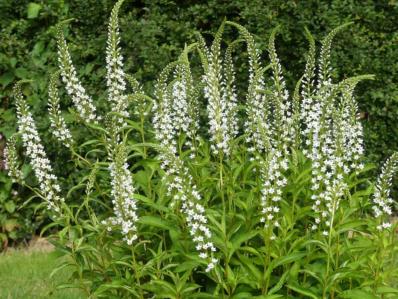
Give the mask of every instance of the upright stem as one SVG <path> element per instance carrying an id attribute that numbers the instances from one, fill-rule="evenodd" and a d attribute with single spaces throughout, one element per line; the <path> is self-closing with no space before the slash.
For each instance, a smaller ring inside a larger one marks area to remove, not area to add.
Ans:
<path id="1" fill-rule="evenodd" d="M 132 248 L 132 255 L 134 271 L 136 283 L 138 287 L 139 291 L 139 295 L 141 299 L 143 299 L 144 298 L 140 283 L 140 277 L 138 271 L 138 267 L 135 256 L 135 248 Z"/>
<path id="2" fill-rule="evenodd" d="M 73 240 L 71 243 L 71 255 L 79 276 L 79 281 L 80 287 L 85 293 L 88 297 L 90 296 L 90 292 L 89 290 L 84 283 L 83 276 L 83 274 L 81 270 L 81 266 L 78 261 L 75 250 L 75 244 Z"/>
<path id="3" fill-rule="evenodd" d="M 145 139 L 144 122 L 145 120 L 143 115 L 141 113 L 141 119 L 140 117 L 141 122 L 141 126 L 140 130 L 142 143 L 145 144 Z M 145 160 L 147 156 L 147 150 L 145 145 L 143 148 L 143 152 L 144 158 Z"/>
<path id="4" fill-rule="evenodd" d="M 377 235 L 379 236 L 378 244 L 380 244 L 377 251 L 377 257 L 376 261 L 378 261 L 376 267 L 376 269 L 374 281 L 374 293 L 376 293 L 379 283 L 379 276 L 381 271 L 381 267 L 383 259 L 384 248 L 383 237 L 383 232 L 381 232 Z"/>
<path id="5" fill-rule="evenodd" d="M 295 222 L 296 224 L 295 215 L 295 210 L 297 197 L 294 193 L 293 195 L 292 210 L 292 227 L 293 229 Z"/>
<path id="6" fill-rule="evenodd" d="M 333 198 L 333 202 L 332 213 L 329 227 L 328 242 L 327 264 L 325 279 L 325 284 L 323 290 L 323 298 L 327 299 L 326 295 L 327 289 L 327 282 L 329 278 L 330 267 L 331 259 L 331 254 L 332 231 L 334 220 L 336 210 L 337 202 L 337 198 Z M 332 290 L 331 294 L 331 298 L 334 298 L 334 293 Z"/>
<path id="7" fill-rule="evenodd" d="M 264 230 L 264 237 L 263 237 L 266 249 L 266 254 L 264 260 L 264 275 L 263 282 L 264 284 L 262 288 L 262 294 L 265 295 L 267 294 L 269 286 L 269 282 L 271 273 L 267 276 L 267 271 L 271 261 L 270 250 L 271 250 L 270 245 L 270 237 L 271 233 L 270 230 L 270 226 L 268 223 L 268 227 Z"/>
<path id="8" fill-rule="evenodd" d="M 223 208 L 224 217 L 226 213 L 225 199 L 224 192 L 224 188 L 223 171 L 223 155 L 221 152 L 219 155 L 219 176 L 220 190 L 222 202 Z"/>

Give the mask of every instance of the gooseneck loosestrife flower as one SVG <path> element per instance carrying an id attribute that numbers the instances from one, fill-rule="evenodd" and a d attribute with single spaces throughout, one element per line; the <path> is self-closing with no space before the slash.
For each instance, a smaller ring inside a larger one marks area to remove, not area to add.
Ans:
<path id="1" fill-rule="evenodd" d="M 188 170 L 181 159 L 171 152 L 164 151 L 162 151 L 161 158 L 163 162 L 162 167 L 165 171 L 168 184 L 168 190 L 169 194 L 173 194 L 173 204 L 180 203 L 180 210 L 185 216 L 185 220 L 189 229 L 189 233 L 195 245 L 196 250 L 199 251 L 199 257 L 207 261 L 206 273 L 215 267 L 217 261 L 212 254 L 217 250 L 211 240 L 212 235 L 207 225 L 208 221 L 205 213 L 205 209 L 201 203 L 202 198 L 198 191 Z"/>
<path id="2" fill-rule="evenodd" d="M 351 171 L 358 173 L 362 170 L 364 166 L 362 160 L 364 152 L 363 130 L 361 122 L 359 122 L 357 117 L 358 111 L 358 107 L 357 102 L 353 94 L 356 86 L 361 80 L 368 79 L 373 79 L 373 76 L 364 75 L 347 79 L 339 84 L 341 90 L 340 117 L 340 123 L 336 127 L 337 131 L 336 135 L 340 136 L 341 142 L 337 143 L 340 147 L 335 149 L 341 153 L 342 153 L 342 158 L 344 165 L 344 172 L 347 173 Z"/>
<path id="3" fill-rule="evenodd" d="M 238 115 L 237 116 L 238 108 L 238 99 L 235 81 L 235 72 L 233 60 L 232 56 L 232 52 L 237 44 L 238 43 L 231 43 L 228 47 L 225 52 L 224 65 L 224 75 L 222 83 L 223 95 L 223 101 L 226 102 L 226 107 L 225 111 L 226 117 L 226 126 L 231 137 L 235 138 L 239 134 Z"/>
<path id="4" fill-rule="evenodd" d="M 198 112 L 197 95 L 194 89 L 193 82 L 188 56 L 191 49 L 190 47 L 186 47 L 180 56 L 173 74 L 173 82 L 171 89 L 168 89 L 170 100 L 171 98 L 171 109 L 174 126 L 174 130 L 175 134 L 184 134 L 187 136 L 184 146 L 192 149 L 191 157 L 195 156 L 195 144 L 197 140 L 197 131 L 199 127 L 198 120 Z"/>
<path id="5" fill-rule="evenodd" d="M 123 239 L 128 245 L 132 245 L 134 241 L 138 238 L 136 226 L 136 222 L 138 221 L 136 201 L 133 197 L 135 190 L 133 184 L 132 176 L 127 161 L 127 154 L 124 142 L 121 138 L 120 128 L 125 124 L 124 118 L 129 117 L 128 108 L 128 98 L 125 93 L 126 89 L 125 75 L 123 69 L 123 61 L 119 45 L 120 39 L 119 34 L 118 17 L 118 13 L 124 0 L 120 0 L 115 5 L 112 10 L 109 23 L 106 53 L 108 99 L 112 105 L 112 111 L 120 115 L 113 115 L 109 120 L 108 128 L 110 132 L 108 139 L 108 146 L 110 163 L 109 168 L 111 179 L 111 193 L 114 213 L 115 215 L 103 223 L 108 226 L 108 230 L 112 230 L 115 226 L 121 229 Z"/>
<path id="6" fill-rule="evenodd" d="M 40 186 L 40 191 L 47 204 L 48 209 L 54 211 L 59 215 L 61 212 L 61 204 L 65 201 L 59 194 L 61 190 L 57 177 L 54 174 L 49 160 L 43 146 L 31 113 L 21 91 L 20 84 L 16 84 L 14 88 L 14 94 L 16 101 L 18 124 L 18 131 L 21 136 L 26 153 L 30 160 L 30 163 Z"/>
<path id="7" fill-rule="evenodd" d="M 48 93 L 49 98 L 48 103 L 48 109 L 51 129 L 51 132 L 54 136 L 59 142 L 67 147 L 71 147 L 73 143 L 73 139 L 69 129 L 67 128 L 66 123 L 63 117 L 62 117 L 59 103 L 60 101 L 57 85 L 59 75 L 57 71 L 56 73 L 52 74 L 50 78 Z"/>
<path id="8" fill-rule="evenodd" d="M 279 220 L 280 216 L 279 214 L 280 208 L 279 203 L 282 199 L 283 187 L 287 185 L 287 180 L 282 173 L 288 168 L 287 160 L 282 156 L 282 151 L 272 151 L 265 159 L 260 161 L 260 166 L 261 182 L 262 186 L 261 191 L 261 212 L 262 216 L 259 222 L 264 223 L 264 227 L 270 232 L 269 237 L 271 239 L 275 239 L 275 235 L 272 233 L 274 227 L 278 228 L 280 225 Z"/>
<path id="9" fill-rule="evenodd" d="M 259 52 L 255 44 L 253 36 L 243 27 L 231 22 L 227 22 L 238 28 L 247 45 L 249 57 L 249 86 L 247 94 L 247 104 L 246 108 L 247 120 L 245 124 L 246 136 L 246 142 L 250 145 L 249 149 L 253 155 L 252 159 L 257 159 L 259 166 L 261 188 L 260 201 L 261 216 L 260 221 L 268 233 L 269 240 L 275 239 L 274 228 L 280 227 L 280 208 L 279 204 L 282 199 L 283 190 L 288 182 L 283 173 L 288 169 L 288 161 L 289 149 L 293 143 L 294 135 L 296 131 L 292 129 L 293 121 L 291 104 L 289 101 L 289 95 L 286 89 L 281 66 L 275 50 L 275 36 L 276 32 L 274 29 L 269 41 L 269 54 L 273 76 L 273 83 L 270 94 L 265 92 L 264 71 L 261 67 L 259 59 Z"/>
<path id="10" fill-rule="evenodd" d="M 225 156 L 229 156 L 231 151 L 231 143 L 238 133 L 236 116 L 237 104 L 237 98 L 235 93 L 233 68 L 231 54 L 231 48 L 227 51 L 224 66 L 221 60 L 220 47 L 221 39 L 224 27 L 223 23 L 216 35 L 210 50 L 207 47 L 201 38 L 201 47 L 204 71 L 203 79 L 204 85 L 204 95 L 208 102 L 207 107 L 210 128 L 209 128 L 211 147 L 212 152 L 217 155 L 222 152 Z"/>
<path id="11" fill-rule="evenodd" d="M 58 57 L 59 66 L 63 83 L 65 84 L 66 90 L 68 94 L 72 99 L 74 105 L 79 115 L 83 121 L 88 122 L 97 122 L 98 118 L 96 114 L 96 107 L 94 106 L 92 98 L 88 95 L 77 76 L 76 70 L 72 62 L 71 56 L 69 52 L 68 46 L 64 37 L 61 25 L 57 27 L 58 34 L 57 35 Z"/>
<path id="12" fill-rule="evenodd" d="M 4 150 L 4 166 L 6 171 L 7 169 L 8 174 L 14 182 L 22 182 L 23 180 L 23 174 L 19 166 L 20 164 L 18 160 L 18 156 L 16 146 L 16 135 L 13 135 L 7 142 L 6 146 Z"/>
<path id="13" fill-rule="evenodd" d="M 301 108 L 301 117 L 303 128 L 302 137 L 305 142 L 303 153 L 312 161 L 312 198 L 314 202 L 312 208 L 317 214 L 313 230 L 326 226 L 322 233 L 327 236 L 333 223 L 334 215 L 347 188 L 344 178 L 353 171 L 358 173 L 363 167 L 361 162 L 363 154 L 362 127 L 356 117 L 357 111 L 357 105 L 353 93 L 355 86 L 360 80 L 373 78 L 369 76 L 360 76 L 347 79 L 339 84 L 333 84 L 331 80 L 330 53 L 331 44 L 334 36 L 348 24 L 346 24 L 335 29 L 323 40 L 320 54 L 316 87 L 311 86 L 315 83 L 315 47 L 313 37 L 307 31 L 307 36 L 310 43 L 310 48 L 304 75 L 301 81 L 301 94 L 303 98 Z"/>
<path id="14" fill-rule="evenodd" d="M 271 146 L 271 140 L 272 125 L 269 121 L 269 101 L 268 97 L 264 92 L 265 87 L 264 78 L 264 73 L 265 69 L 261 66 L 260 59 L 260 52 L 256 46 L 253 36 L 242 25 L 227 21 L 226 24 L 229 24 L 237 28 L 245 41 L 246 41 L 249 60 L 249 84 L 246 99 L 246 110 L 247 118 L 244 124 L 245 130 L 246 142 L 252 147 L 249 147 L 249 151 L 254 152 L 263 153 L 269 150 Z"/>
<path id="15" fill-rule="evenodd" d="M 126 87 L 125 74 L 123 70 L 123 57 L 119 45 L 120 41 L 120 37 L 118 19 L 118 13 L 124 1 L 122 0 L 116 3 L 112 10 L 108 27 L 108 35 L 106 51 L 106 67 L 107 71 L 106 78 L 108 94 L 108 99 L 112 105 L 112 111 L 120 114 L 124 117 L 129 117 L 129 114 L 127 110 L 128 106 L 128 99 L 126 93 L 125 95 Z M 118 118 L 118 123 L 123 124 L 123 118 Z"/>
<path id="16" fill-rule="evenodd" d="M 283 173 L 288 169 L 288 159 L 289 151 L 292 146 L 295 132 L 292 128 L 293 122 L 289 94 L 286 89 L 285 82 L 282 73 L 282 69 L 275 47 L 275 41 L 276 29 L 271 34 L 268 47 L 269 55 L 273 77 L 273 83 L 269 97 L 272 103 L 268 107 L 267 115 L 273 115 L 273 119 L 269 119 L 273 129 L 264 141 L 269 142 L 269 146 L 268 150 L 265 154 L 265 158 L 260 160 L 260 168 L 262 188 L 261 191 L 261 212 L 263 216 L 260 220 L 268 230 L 270 239 L 276 239 L 272 229 L 280 227 L 280 208 L 279 203 L 282 199 L 283 190 L 287 183 L 287 180 Z"/>
<path id="17" fill-rule="evenodd" d="M 377 181 L 373 198 L 373 207 L 374 214 L 378 222 L 377 230 L 382 230 L 390 228 L 391 224 L 388 218 L 392 216 L 392 206 L 394 202 L 390 195 L 390 191 L 392 184 L 392 180 L 393 176 L 397 174 L 398 170 L 398 152 L 394 152 L 384 164 L 381 172 L 377 180 Z"/>
<path id="18" fill-rule="evenodd" d="M 277 31 L 277 27 L 271 34 L 268 46 L 269 57 L 271 62 L 272 75 L 273 84 L 271 88 L 271 96 L 270 96 L 272 105 L 273 125 L 273 136 L 274 142 L 273 146 L 285 152 L 290 148 L 294 138 L 293 133 L 295 132 L 292 128 L 293 121 L 292 114 L 292 107 L 288 92 L 286 88 L 286 84 L 282 72 L 282 67 L 275 48 L 275 38 Z"/>
<path id="19" fill-rule="evenodd" d="M 181 149 L 178 147 L 187 146 L 192 150 L 191 158 L 195 155 L 195 143 L 198 139 L 197 132 L 199 126 L 198 117 L 197 97 L 192 85 L 192 79 L 187 56 L 191 48 L 185 48 L 178 61 L 170 64 L 164 68 L 158 79 L 155 90 L 155 95 L 158 100 L 153 105 L 153 110 L 154 114 L 153 123 L 156 134 L 156 138 L 160 141 L 162 146 L 167 147 L 172 152 L 176 153 Z M 167 83 L 167 79 L 171 72 L 173 72 L 173 83 L 170 87 Z M 180 140 L 180 134 L 185 134 L 187 138 L 184 144 L 178 144 Z"/>
<path id="20" fill-rule="evenodd" d="M 109 229 L 111 229 L 111 225 L 120 227 L 122 233 L 127 244 L 130 245 L 138 238 L 137 233 L 136 223 L 138 220 L 136 202 L 133 197 L 135 190 L 133 186 L 132 178 L 127 161 L 127 155 L 125 147 L 121 142 L 115 150 L 115 156 L 113 162 L 109 165 L 110 174 L 112 179 L 111 186 L 112 188 L 111 193 L 114 212 L 115 216 L 111 218 L 107 222 Z"/>
<path id="21" fill-rule="evenodd" d="M 311 136 L 311 131 L 313 127 L 313 123 L 317 117 L 316 111 L 318 110 L 314 106 L 314 100 L 313 95 L 314 91 L 313 87 L 315 83 L 316 56 L 316 50 L 315 41 L 313 37 L 310 32 L 306 28 L 306 36 L 308 40 L 309 44 L 309 49 L 306 62 L 304 74 L 299 82 L 299 91 L 301 90 L 300 120 L 303 128 L 301 131 L 303 139 L 306 140 Z M 305 148 L 305 154 L 307 151 Z M 314 112 L 311 110 L 315 110 Z"/>
<path id="22" fill-rule="evenodd" d="M 180 204 L 180 209 L 184 216 L 189 229 L 189 232 L 197 250 L 199 251 L 199 257 L 207 261 L 207 265 L 206 272 L 211 271 L 215 266 L 217 261 L 212 254 L 217 250 L 211 241 L 211 233 L 207 225 L 208 221 L 205 214 L 205 209 L 201 204 L 201 197 L 186 166 L 184 164 L 183 160 L 178 156 L 177 141 L 179 134 L 175 131 L 174 120 L 178 126 L 179 117 L 176 113 L 171 102 L 172 98 L 168 92 L 168 88 L 167 79 L 169 74 L 176 65 L 171 63 L 164 70 L 159 77 L 155 94 L 157 98 L 157 102 L 154 106 L 154 113 L 153 122 L 156 138 L 159 143 L 160 160 L 162 161 L 161 167 L 165 171 L 168 191 L 168 195 L 173 195 L 173 200 L 172 205 Z"/>
<path id="23" fill-rule="evenodd" d="M 176 118 L 174 109 L 173 100 L 168 90 L 167 79 L 169 74 L 175 66 L 175 63 L 171 63 L 163 69 L 160 75 L 156 84 L 155 91 L 155 96 L 157 99 L 153 106 L 153 110 L 154 114 L 152 122 L 155 130 L 156 139 L 159 141 L 161 147 L 165 149 L 169 152 L 175 154 L 177 153 L 177 140 L 178 132 L 176 128 L 175 123 L 180 123 L 180 120 Z"/>

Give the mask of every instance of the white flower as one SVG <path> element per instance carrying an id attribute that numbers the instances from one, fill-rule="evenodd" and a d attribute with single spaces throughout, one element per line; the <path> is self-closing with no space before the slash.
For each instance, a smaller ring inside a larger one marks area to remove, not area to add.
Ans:
<path id="1" fill-rule="evenodd" d="M 127 155 L 123 144 L 118 144 L 116 147 L 114 156 L 109 167 L 111 178 L 111 191 L 114 214 L 115 214 L 112 218 L 108 219 L 107 224 L 112 223 L 113 226 L 118 226 L 124 236 L 124 240 L 130 245 L 138 238 L 137 233 L 136 223 L 138 219 L 136 202 L 133 197 L 135 191 L 132 180 L 132 177 L 126 161 Z"/>
<path id="2" fill-rule="evenodd" d="M 86 91 L 78 79 L 76 71 L 71 59 L 67 44 L 63 35 L 61 27 L 58 27 L 57 41 L 58 49 L 58 58 L 59 66 L 63 83 L 66 85 L 66 90 L 68 94 L 71 98 L 79 114 L 83 121 L 88 122 L 97 122 L 96 109 L 90 96 L 86 92 Z"/>
<path id="3" fill-rule="evenodd" d="M 124 94 L 126 89 L 125 74 L 123 70 L 123 59 L 119 45 L 120 41 L 118 19 L 118 12 L 123 1 L 118 1 L 112 10 L 108 27 L 108 35 L 106 51 L 106 67 L 107 71 L 106 78 L 106 82 L 108 89 L 108 99 L 112 105 L 112 111 L 120 114 L 124 117 L 128 118 L 129 114 L 127 110 L 128 106 L 128 100 L 126 95 Z M 122 117 L 115 117 L 118 125 L 125 125 Z"/>
<path id="4" fill-rule="evenodd" d="M 71 134 L 69 130 L 66 125 L 65 121 L 61 114 L 59 102 L 60 102 L 57 86 L 58 77 L 58 73 L 56 73 L 51 76 L 48 91 L 49 98 L 48 105 L 48 109 L 51 128 L 51 132 L 55 137 L 60 142 L 67 147 L 70 147 L 73 143 L 73 139 Z"/>
<path id="5" fill-rule="evenodd" d="M 7 169 L 8 174 L 14 182 L 22 182 L 23 180 L 23 174 L 21 170 L 20 170 L 17 152 L 16 147 L 16 137 L 14 134 L 7 142 L 6 146 L 3 153 L 4 157 L 4 167 L 6 171 Z"/>
<path id="6" fill-rule="evenodd" d="M 196 103 L 196 99 L 193 93 L 193 85 L 188 63 L 187 62 L 187 53 L 184 52 L 174 72 L 174 81 L 171 89 L 166 83 L 168 75 L 172 68 L 172 64 L 165 69 L 159 79 L 155 91 L 158 102 L 153 105 L 154 118 L 153 116 L 153 123 L 156 134 L 156 138 L 160 143 L 162 147 L 168 147 L 168 150 L 175 153 L 177 152 L 177 136 L 183 133 L 188 137 L 185 144 L 191 148 L 194 156 L 195 149 L 194 144 L 197 141 L 196 132 L 198 128 L 198 112 Z"/>
<path id="7" fill-rule="evenodd" d="M 64 200 L 63 198 L 58 195 L 61 188 L 58 183 L 57 177 L 53 173 L 51 165 L 43 146 L 31 113 L 30 113 L 29 108 L 23 97 L 19 84 L 14 87 L 14 92 L 16 100 L 18 124 L 18 130 L 22 137 L 23 144 L 26 150 L 26 154 L 30 159 L 30 163 L 40 186 L 41 191 L 45 200 L 46 200 L 48 209 L 56 211 L 57 213 L 61 210 L 59 207 Z"/>
<path id="8" fill-rule="evenodd" d="M 317 200 L 313 208 L 316 213 L 317 224 L 321 227 L 321 222 L 329 221 L 339 205 L 340 200 L 346 190 L 345 179 L 351 172 L 358 172 L 363 166 L 361 162 L 363 151 L 362 127 L 356 117 L 357 111 L 357 105 L 353 95 L 353 90 L 358 80 L 346 80 L 339 84 L 332 84 L 330 77 L 329 61 L 331 40 L 337 31 L 332 31 L 322 43 L 318 73 L 318 81 L 315 85 L 315 44 L 311 42 L 309 58 L 307 62 L 305 74 L 301 83 L 301 119 L 303 128 L 302 137 L 305 147 L 303 152 L 312 162 L 312 174 L 311 187 Z"/>
<path id="9" fill-rule="evenodd" d="M 210 52 L 207 48 L 202 49 L 207 59 L 205 70 L 203 77 L 204 86 L 204 95 L 208 102 L 207 107 L 210 128 L 209 128 L 211 147 L 214 154 L 218 154 L 221 151 L 224 155 L 229 156 L 231 149 L 231 143 L 238 132 L 237 117 L 236 113 L 237 109 L 237 97 L 235 89 L 235 79 L 230 46 L 226 52 L 224 65 L 220 58 L 220 42 L 222 31 L 222 27 L 217 34 Z"/>
<path id="10" fill-rule="evenodd" d="M 260 160 L 260 169 L 262 185 L 261 194 L 261 200 L 262 216 L 259 222 L 264 223 L 264 228 L 268 228 L 279 227 L 279 222 L 271 220 L 278 219 L 278 214 L 280 210 L 278 203 L 282 198 L 282 189 L 286 186 L 287 182 L 286 178 L 284 178 L 281 171 L 286 160 L 278 151 L 272 148 L 266 160 Z M 273 235 L 271 239 L 276 238 Z"/>
<path id="11" fill-rule="evenodd" d="M 381 173 L 378 178 L 376 184 L 375 191 L 373 197 L 373 209 L 375 216 L 379 221 L 383 221 L 383 218 L 387 218 L 392 212 L 392 205 L 393 201 L 390 197 L 390 191 L 392 184 L 392 177 L 397 173 L 398 169 L 398 154 L 396 151 L 384 164 Z M 382 229 L 389 228 L 390 223 L 382 222 L 383 223 L 377 227 L 381 230 Z"/>
<path id="12" fill-rule="evenodd" d="M 171 96 L 167 91 L 167 85 L 163 79 L 159 80 L 156 92 L 159 101 L 154 109 L 155 114 L 153 120 L 156 138 L 161 145 L 160 150 L 161 167 L 166 172 L 166 178 L 168 195 L 173 197 L 172 206 L 175 206 L 175 201 L 179 201 L 181 206 L 181 211 L 185 218 L 192 240 L 195 244 L 195 248 L 199 251 L 199 256 L 209 262 L 206 271 L 209 271 L 214 268 L 214 261 L 212 261 L 212 256 L 216 249 L 210 240 L 212 235 L 210 231 L 206 225 L 208 221 L 205 215 L 205 209 L 200 203 L 201 197 L 188 170 L 184 164 L 183 160 L 178 157 L 177 152 L 177 140 L 181 132 L 189 134 L 189 126 L 186 126 L 186 122 L 189 118 L 185 109 L 186 104 L 185 97 L 185 87 L 176 80 L 172 88 L 174 90 Z M 172 99 L 181 99 L 180 104 Z M 182 76 L 178 75 L 179 79 Z"/>

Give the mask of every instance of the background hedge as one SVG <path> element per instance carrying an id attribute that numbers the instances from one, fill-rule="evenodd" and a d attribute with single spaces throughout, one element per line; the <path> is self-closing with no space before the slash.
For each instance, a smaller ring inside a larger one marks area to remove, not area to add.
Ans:
<path id="1" fill-rule="evenodd" d="M 337 70 L 335 74 L 336 79 L 367 73 L 376 75 L 376 80 L 361 84 L 356 92 L 364 120 L 367 157 L 371 162 L 379 162 L 393 151 L 398 149 L 398 1 L 344 0 L 323 1 L 311 0 L 302 1 L 284 0 L 224 0 L 197 1 L 147 0 L 126 0 L 120 13 L 124 56 L 126 60 L 126 70 L 143 83 L 149 92 L 153 81 L 160 70 L 169 62 L 176 59 L 185 43 L 195 41 L 195 31 L 199 31 L 209 38 L 224 18 L 240 23 L 255 35 L 259 46 L 265 52 L 270 31 L 277 26 L 281 26 L 281 33 L 277 39 L 277 48 L 286 71 L 287 82 L 292 86 L 303 71 L 307 43 L 303 32 L 306 25 L 319 41 L 330 30 L 343 23 L 353 21 L 353 25 L 338 35 L 334 46 L 333 63 Z M 20 79 L 33 79 L 24 92 L 32 96 L 28 99 L 33 106 L 45 140 L 49 140 L 47 116 L 45 110 L 49 72 L 56 69 L 56 50 L 53 26 L 58 22 L 70 18 L 75 18 L 67 27 L 66 36 L 70 43 L 73 59 L 85 84 L 100 106 L 104 104 L 105 94 L 101 94 L 96 87 L 105 84 L 104 54 L 108 17 L 115 0 L 49 0 L 45 1 L 1 0 L 0 5 L 0 95 L 1 99 L 0 116 L 0 133 L 7 138 L 15 131 L 15 119 L 11 94 L 13 82 Z M 10 198 L 11 188 L 0 194 L 0 206 Z M 49 143 L 50 156 L 54 162 L 56 155 L 64 154 Z M 0 184 L 9 185 L 5 176 L 0 175 Z M 65 97 L 64 106 L 70 105 L 70 100 Z M 3 137 L 0 146 L 0 155 L 4 142 Z M 238 61 L 238 71 L 242 68 Z M 29 175 L 29 168 L 24 171 Z"/>

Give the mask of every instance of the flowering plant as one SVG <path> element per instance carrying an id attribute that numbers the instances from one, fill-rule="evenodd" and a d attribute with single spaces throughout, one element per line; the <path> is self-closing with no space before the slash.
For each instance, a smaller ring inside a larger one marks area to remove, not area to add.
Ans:
<path id="1" fill-rule="evenodd" d="M 373 77 L 368 75 L 349 78 L 335 84 L 331 77 L 330 55 L 332 40 L 346 25 L 337 28 L 325 36 L 318 56 L 314 40 L 308 30 L 309 50 L 304 74 L 299 80 L 293 93 L 289 93 L 283 75 L 283 70 L 275 48 L 277 29 L 271 34 L 268 46 L 269 65 L 264 66 L 264 60 L 251 35 L 243 26 L 227 21 L 223 22 L 210 47 L 200 34 L 197 43 L 185 47 L 177 61 L 168 65 L 159 76 L 153 95 L 145 93 L 139 83 L 124 71 L 117 16 L 123 0 L 119 0 L 113 9 L 110 18 L 106 51 L 106 82 L 110 112 L 101 116 L 77 76 L 60 26 L 58 32 L 60 74 L 68 95 L 72 97 L 77 117 L 96 137 L 77 145 L 60 112 L 56 73 L 51 78 L 49 88 L 49 114 L 54 137 L 70 150 L 71 161 L 84 176 L 83 180 L 65 194 L 48 159 L 28 106 L 17 83 L 15 89 L 19 134 L 40 186 L 38 193 L 53 213 L 53 225 L 59 228 L 55 243 L 69 258 L 58 270 L 65 266 L 74 266 L 73 286 L 80 287 L 89 297 L 120 298 L 308 298 L 355 298 L 359 296 L 382 296 L 389 298 L 398 292 L 391 283 L 397 272 L 391 268 L 396 248 L 394 232 L 397 227 L 388 218 L 392 211 L 389 190 L 398 161 L 396 154 L 387 161 L 374 189 L 366 174 L 370 167 L 363 164 L 362 126 L 357 117 L 357 105 L 353 92 L 359 82 Z M 248 91 L 237 90 L 233 54 L 243 42 L 246 46 L 249 60 Z M 9 173 L 17 178 L 19 171 L 14 142 L 8 148 Z M 239 35 L 238 40 L 225 45 L 222 36 L 226 27 L 235 28 Z M 190 58 L 199 55 L 203 73 L 198 77 Z"/>

